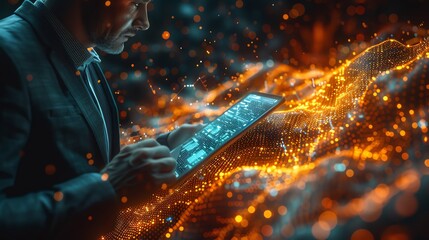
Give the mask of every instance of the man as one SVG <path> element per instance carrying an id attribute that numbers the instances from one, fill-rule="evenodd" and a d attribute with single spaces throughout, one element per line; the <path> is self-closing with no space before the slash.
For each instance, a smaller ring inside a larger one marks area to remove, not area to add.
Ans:
<path id="1" fill-rule="evenodd" d="M 119 132 L 117 112 L 113 97 L 99 65 L 99 59 L 94 47 L 109 53 L 117 54 L 123 50 L 125 42 L 138 31 L 148 29 L 147 6 L 149 0 L 38 0 L 34 3 L 25 0 L 13 15 L 0 21 L 0 234 L 0 239 L 81 239 L 97 236 L 96 227 L 106 232 L 119 206 L 138 201 L 159 189 L 162 184 L 175 182 L 175 159 L 171 157 L 170 151 L 199 129 L 199 125 L 186 125 L 168 134 L 162 135 L 156 140 L 148 139 L 119 150 Z"/>

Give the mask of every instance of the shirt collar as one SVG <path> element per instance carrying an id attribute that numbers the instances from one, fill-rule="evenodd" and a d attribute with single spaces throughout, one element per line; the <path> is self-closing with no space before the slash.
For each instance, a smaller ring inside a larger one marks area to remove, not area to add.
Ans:
<path id="1" fill-rule="evenodd" d="M 74 64 L 75 68 L 79 70 L 84 70 L 87 66 L 93 62 L 101 62 L 100 58 L 96 51 L 92 48 L 87 48 L 82 45 L 64 26 L 58 19 L 44 4 L 42 0 L 36 0 L 35 5 L 44 9 L 46 14 L 46 17 L 48 21 L 52 26 L 59 37 L 67 53 L 71 59 Z"/>
<path id="2" fill-rule="evenodd" d="M 101 61 L 99 56 L 95 50 L 94 48 L 87 48 L 87 50 L 90 55 L 78 68 L 79 70 L 83 70 L 89 65 L 93 62 L 95 62 L 100 63 Z"/>

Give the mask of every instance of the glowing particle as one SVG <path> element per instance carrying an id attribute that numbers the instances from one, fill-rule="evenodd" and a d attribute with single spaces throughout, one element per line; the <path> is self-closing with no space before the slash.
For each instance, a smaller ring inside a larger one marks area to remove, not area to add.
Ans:
<path id="1" fill-rule="evenodd" d="M 271 189 L 269 192 L 270 196 L 275 197 L 277 196 L 278 192 L 276 189 Z"/>
<path id="2" fill-rule="evenodd" d="M 256 210 L 254 206 L 249 206 L 247 210 L 248 210 L 248 212 L 252 214 L 252 212 L 253 214 Z"/>
<path id="3" fill-rule="evenodd" d="M 101 180 L 103 181 L 107 181 L 108 179 L 108 174 L 107 173 L 103 173 L 101 176 Z"/>
<path id="4" fill-rule="evenodd" d="M 264 236 L 269 237 L 271 236 L 273 232 L 273 228 L 269 225 L 264 225 L 263 227 L 262 225 L 261 232 Z"/>
<path id="5" fill-rule="evenodd" d="M 352 234 L 351 239 L 352 240 L 374 240 L 373 234 L 369 231 L 365 229 L 358 229 Z"/>
<path id="6" fill-rule="evenodd" d="M 421 129 L 426 128 L 428 127 L 428 122 L 426 120 L 422 119 L 421 119 L 418 124 L 420 128 L 423 128 Z"/>
<path id="7" fill-rule="evenodd" d="M 322 221 L 317 221 L 312 227 L 312 232 L 313 236 L 317 239 L 327 239 L 330 233 L 330 228 L 328 224 L 326 222 Z"/>
<path id="8" fill-rule="evenodd" d="M 287 208 L 284 206 L 279 206 L 277 210 L 279 214 L 283 216 L 287 214 Z"/>
<path id="9" fill-rule="evenodd" d="M 201 21 L 201 16 L 200 15 L 196 15 L 193 17 L 193 21 L 196 23 Z"/>
<path id="10" fill-rule="evenodd" d="M 162 38 L 165 40 L 168 40 L 170 37 L 170 33 L 168 31 L 164 31 L 162 34 Z"/>
<path id="11" fill-rule="evenodd" d="M 287 14 L 283 14 L 282 18 L 285 20 L 288 20 L 289 19 L 289 15 Z"/>
<path id="12" fill-rule="evenodd" d="M 62 200 L 64 196 L 62 192 L 58 191 L 56 192 L 55 192 L 53 197 L 55 201 L 59 202 L 60 201 Z"/>
<path id="13" fill-rule="evenodd" d="M 329 198 L 323 198 L 321 204 L 322 202 L 322 206 L 325 208 L 331 208 L 333 204 L 333 201 Z"/>
<path id="14" fill-rule="evenodd" d="M 346 172 L 346 176 L 349 177 L 353 177 L 354 175 L 354 171 L 352 169 L 348 169 Z"/>
<path id="15" fill-rule="evenodd" d="M 380 203 L 384 202 L 387 197 L 388 197 L 390 193 L 390 189 L 387 185 L 383 184 L 379 184 L 374 190 L 373 193 L 374 193 L 373 197 L 374 196 L 373 200 L 379 203 Z"/>
<path id="16" fill-rule="evenodd" d="M 125 60 L 126 59 L 128 59 L 129 55 L 127 51 L 123 51 L 120 55 L 121 58 Z"/>
<path id="17" fill-rule="evenodd" d="M 111 1 L 107 0 L 109 1 L 105 1 L 105 6 L 108 7 L 111 5 Z"/>
<path id="18" fill-rule="evenodd" d="M 323 222 L 327 224 L 328 224 L 330 230 L 334 228 L 336 226 L 337 222 L 337 218 L 336 214 L 332 211 L 327 210 L 329 211 L 324 211 L 319 217 L 319 222 Z"/>
<path id="19" fill-rule="evenodd" d="M 402 147 L 400 146 L 396 146 L 395 149 L 396 152 L 398 153 L 402 152 Z"/>
<path id="20" fill-rule="evenodd" d="M 342 163 L 338 163 L 334 165 L 334 170 L 337 172 L 344 172 L 346 170 L 346 166 Z"/>
<path id="21" fill-rule="evenodd" d="M 273 60 L 270 59 L 266 61 L 266 62 L 267 67 L 271 67 L 270 68 L 274 66 L 274 64 L 275 64 Z"/>
<path id="22" fill-rule="evenodd" d="M 272 217 L 272 212 L 269 210 L 265 210 L 264 213 L 264 217 L 268 219 Z"/>
<path id="23" fill-rule="evenodd" d="M 235 221 L 238 223 L 240 223 L 243 219 L 241 215 L 237 215 L 236 217 L 235 215 Z"/>
<path id="24" fill-rule="evenodd" d="M 121 72 L 120 75 L 120 79 L 122 80 L 126 80 L 128 77 L 128 73 L 126 72 Z"/>
<path id="25" fill-rule="evenodd" d="M 248 221 L 245 219 L 243 219 L 242 223 L 241 221 L 241 226 L 245 228 L 246 227 L 248 226 Z"/>
<path id="26" fill-rule="evenodd" d="M 51 164 L 49 164 L 45 166 L 45 171 L 46 175 L 51 175 L 55 174 L 56 170 L 56 169 L 55 165 Z"/>

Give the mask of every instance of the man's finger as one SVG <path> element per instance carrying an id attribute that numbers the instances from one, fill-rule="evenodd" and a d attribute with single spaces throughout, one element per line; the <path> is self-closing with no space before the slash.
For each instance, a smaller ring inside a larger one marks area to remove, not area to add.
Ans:
<path id="1" fill-rule="evenodd" d="M 151 148 L 152 154 L 152 158 L 156 159 L 160 158 L 171 157 L 170 149 L 168 147 L 161 145 Z"/>
<path id="2" fill-rule="evenodd" d="M 171 157 L 171 154 L 169 150 L 166 146 L 158 145 L 160 146 L 151 147 L 147 147 L 135 149 L 133 154 L 133 158 L 129 160 L 130 165 L 134 167 L 143 164 L 148 160 L 151 159 L 155 159 L 167 157 Z"/>
<path id="3" fill-rule="evenodd" d="M 145 147 L 153 147 L 161 145 L 154 139 L 146 139 L 139 142 L 132 144 L 128 145 L 121 149 L 121 152 L 125 153 L 129 153 L 135 151 L 133 150 L 139 149 Z"/>
<path id="4" fill-rule="evenodd" d="M 176 168 L 177 162 L 174 158 L 170 157 L 165 158 L 159 159 L 153 161 L 153 172 L 165 173 L 174 172 L 174 171 Z"/>
<path id="5" fill-rule="evenodd" d="M 134 144 L 136 148 L 149 147 L 153 147 L 161 145 L 154 139 L 146 139 L 144 140 L 139 142 L 135 144 Z"/>

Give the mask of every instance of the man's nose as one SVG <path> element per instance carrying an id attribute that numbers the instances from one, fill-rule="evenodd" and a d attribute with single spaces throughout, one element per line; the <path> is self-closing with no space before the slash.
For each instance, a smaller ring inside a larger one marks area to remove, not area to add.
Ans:
<path id="1" fill-rule="evenodd" d="M 141 9 L 138 14 L 138 15 L 135 20 L 133 24 L 136 29 L 139 30 L 147 30 L 150 26 L 150 25 L 147 12 L 147 2 Z"/>

